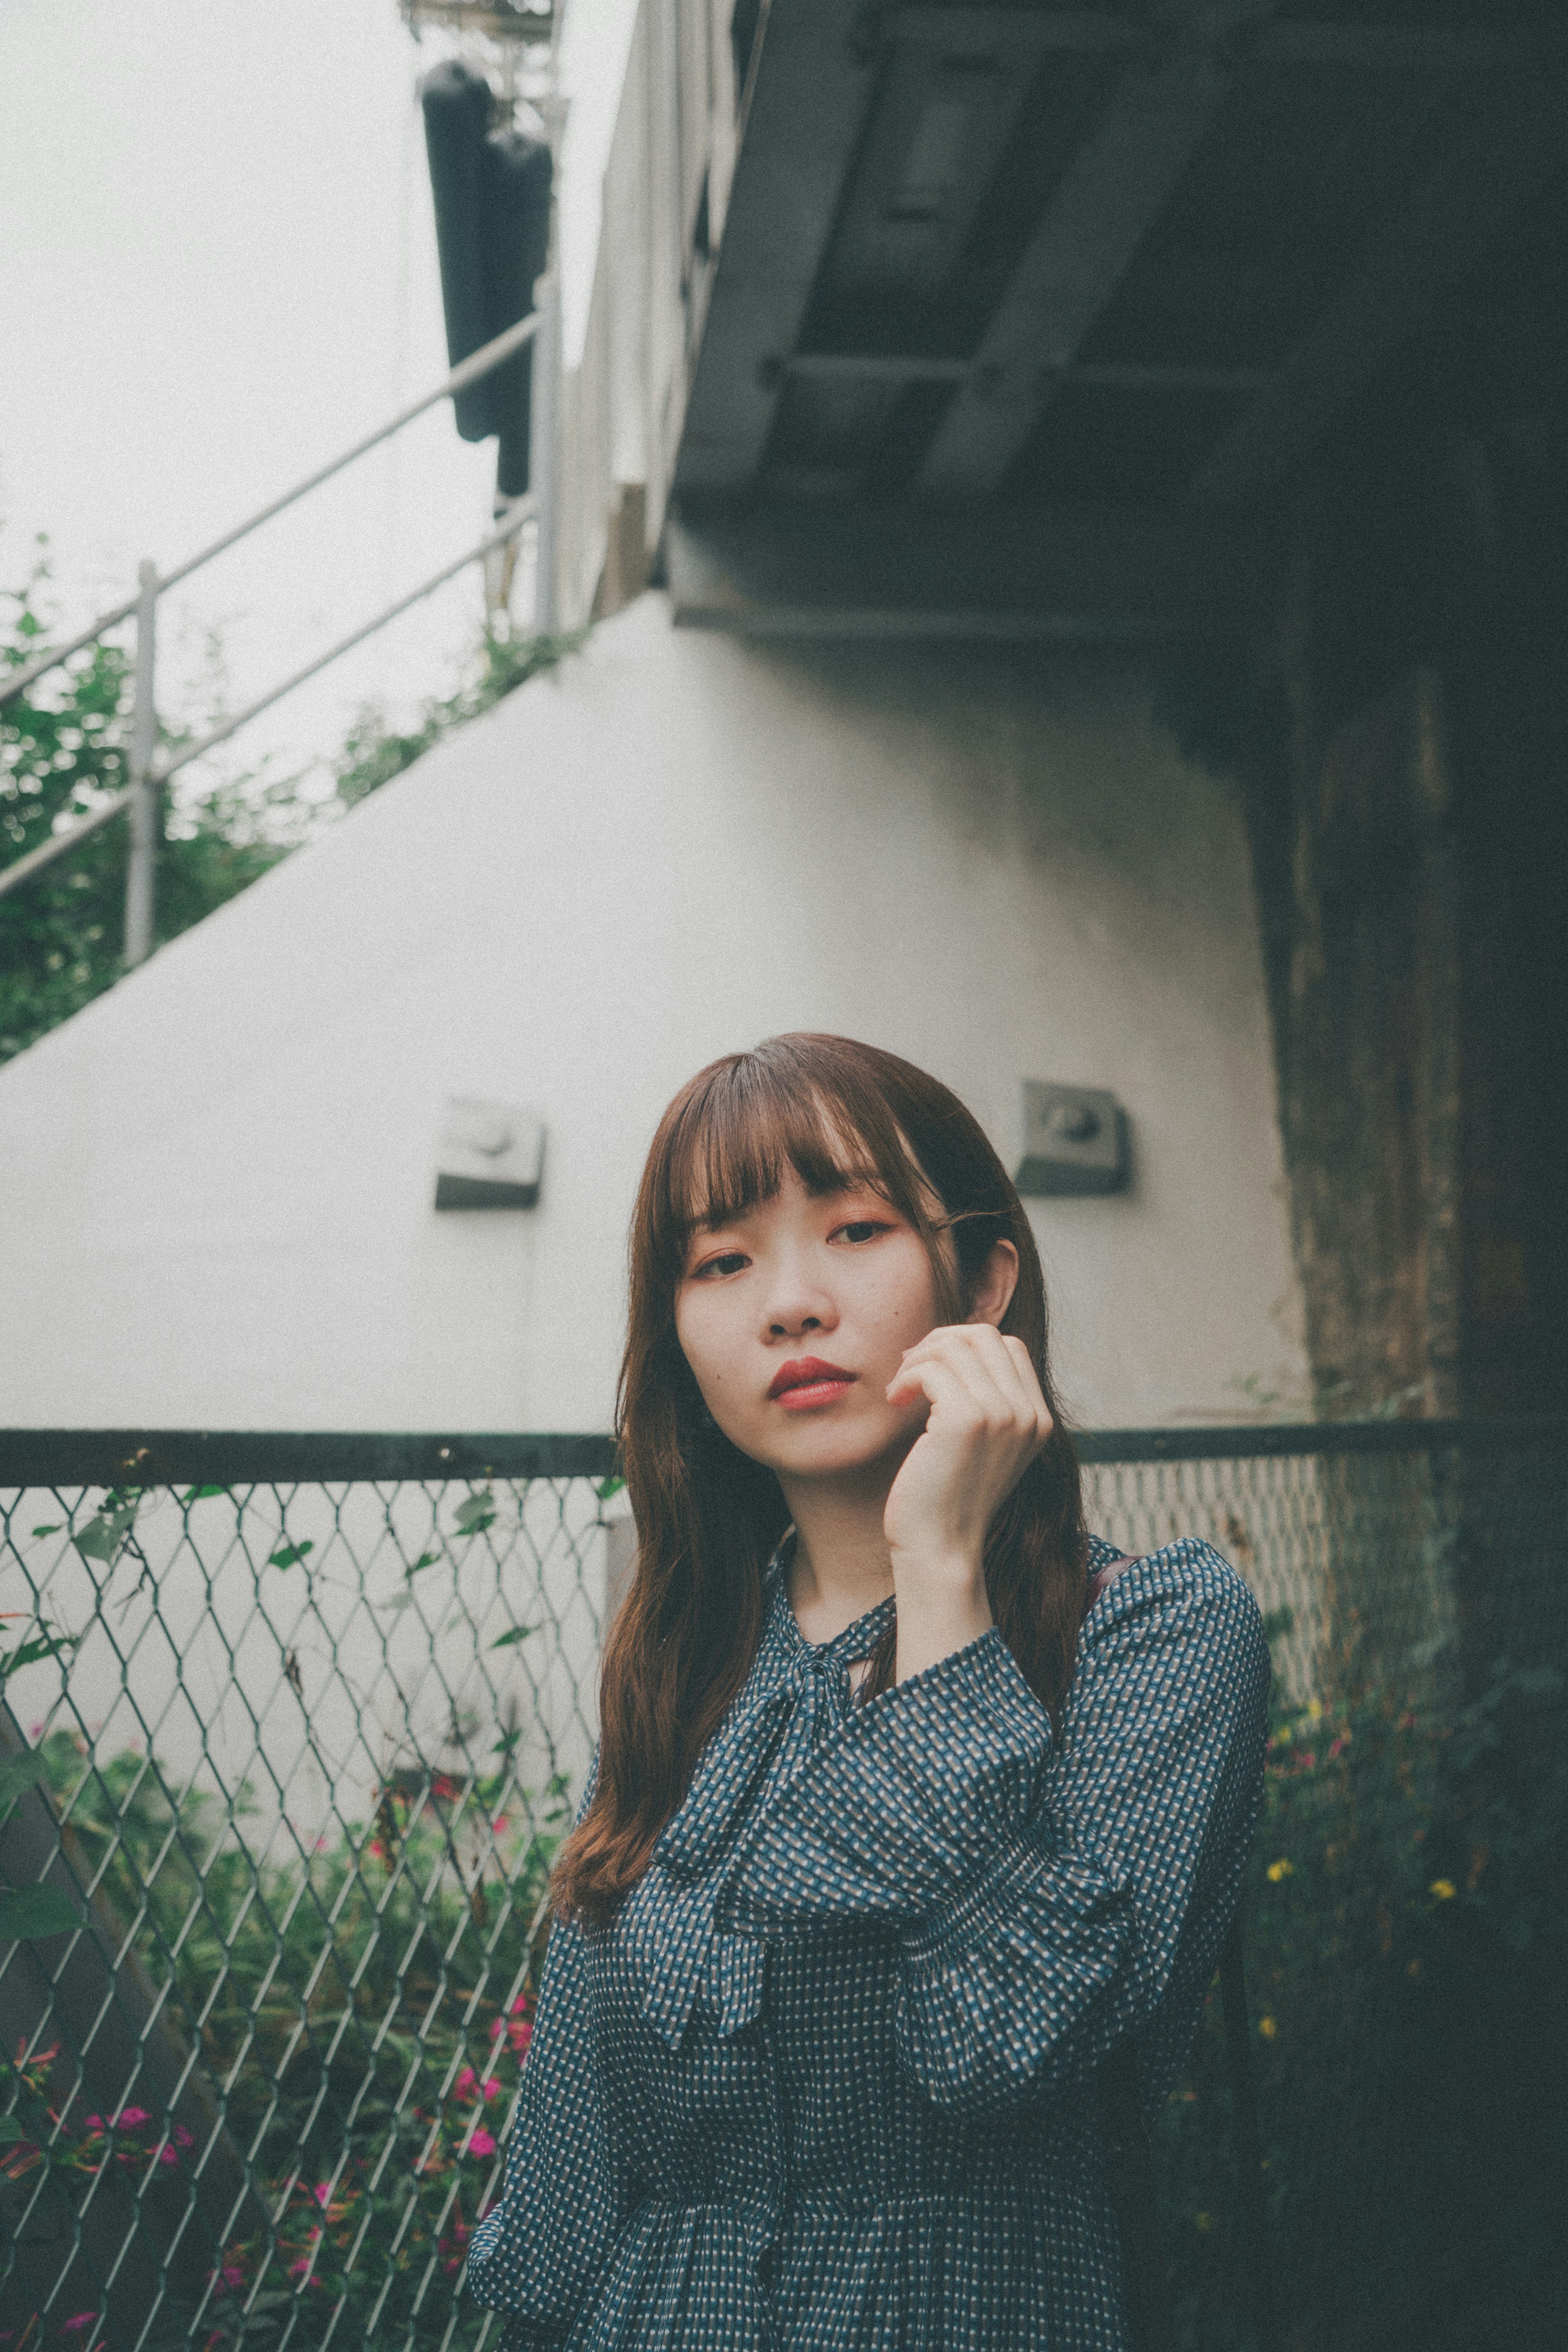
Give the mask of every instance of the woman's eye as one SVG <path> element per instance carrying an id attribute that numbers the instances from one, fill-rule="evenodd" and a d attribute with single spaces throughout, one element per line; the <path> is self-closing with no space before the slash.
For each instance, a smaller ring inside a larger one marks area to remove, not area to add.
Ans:
<path id="1" fill-rule="evenodd" d="M 730 1275 L 741 1270 L 747 1262 L 744 1254 L 737 1252 L 722 1254 L 704 1263 L 696 1269 L 693 1279 L 702 1279 Z"/>
<path id="2" fill-rule="evenodd" d="M 868 1220 L 851 1222 L 836 1229 L 833 1238 L 845 1240 L 852 1245 L 868 1242 L 889 1228 L 880 1222 Z"/>

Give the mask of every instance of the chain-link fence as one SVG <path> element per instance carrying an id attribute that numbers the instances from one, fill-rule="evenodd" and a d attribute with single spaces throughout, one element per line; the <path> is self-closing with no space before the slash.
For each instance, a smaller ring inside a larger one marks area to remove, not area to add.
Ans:
<path id="1" fill-rule="evenodd" d="M 465 2238 L 492 2195 L 529 2032 L 549 1866 L 592 1749 L 599 1633 L 631 1551 L 608 1440 L 25 1433 L 0 1436 L 0 2345 L 11 2351 L 478 2347 L 498 2332 L 460 2291 Z M 1562 1671 L 1568 1644 L 1568 1430 L 1380 1425 L 1093 1436 L 1084 1442 L 1092 1525 L 1133 1551 L 1196 1532 L 1227 1550 L 1256 1589 L 1275 1645 L 1276 1704 L 1247 1934 L 1277 2297 L 1287 2346 L 1490 2343 L 1453 2330 L 1467 2308 L 1512 2311 L 1516 2347 L 1550 2281 L 1562 2148 L 1519 2111 L 1545 2096 L 1563 2039 L 1546 1988 L 1562 1951 Z M 1162 2124 L 1164 2221 L 1186 2345 L 1251 2345 L 1218 2003 Z"/>

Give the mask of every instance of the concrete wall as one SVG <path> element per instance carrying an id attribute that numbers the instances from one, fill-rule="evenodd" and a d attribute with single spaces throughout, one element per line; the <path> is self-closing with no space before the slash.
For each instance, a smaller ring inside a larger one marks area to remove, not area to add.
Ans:
<path id="1" fill-rule="evenodd" d="M 610 610 L 621 600 L 614 583 L 630 572 L 639 588 L 659 541 L 689 387 L 691 362 L 701 338 L 737 155 L 739 101 L 729 29 L 734 0 L 641 0 L 631 35 L 622 92 L 603 180 L 601 235 L 581 351 L 561 383 L 558 450 L 557 583 L 559 611 L 568 625 L 586 618 L 600 588 L 613 525 L 629 487 L 638 493 L 628 520 L 641 546 L 615 551 Z"/>
<path id="2" fill-rule="evenodd" d="M 595 632 L 586 650 L 443 745 L 337 827 L 0 1073 L 5 1324 L 0 1420 L 9 1423 L 585 1430 L 608 1425 L 621 1328 L 624 1223 L 643 1151 L 668 1095 L 701 1062 L 783 1027 L 834 1028 L 889 1045 L 947 1078 L 1009 1154 L 1019 1080 L 1029 1076 L 1113 1087 L 1131 1112 L 1136 1179 L 1126 1196 L 1036 1206 L 1068 1395 L 1091 1424 L 1237 1415 L 1239 1380 L 1290 1388 L 1303 1380 L 1255 919 L 1239 807 L 1228 785 L 1184 767 L 1148 721 L 1149 682 L 1133 669 L 1014 648 L 769 647 L 674 629 L 653 593 Z M 538 1103 L 549 1122 L 542 1201 L 535 1212 L 435 1213 L 432 1146 L 448 1093 Z"/>

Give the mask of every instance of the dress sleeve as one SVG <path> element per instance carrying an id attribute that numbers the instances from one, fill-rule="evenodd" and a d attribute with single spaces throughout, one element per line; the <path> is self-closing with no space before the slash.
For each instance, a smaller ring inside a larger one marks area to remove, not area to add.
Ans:
<path id="1" fill-rule="evenodd" d="M 1090 1614 L 1058 1750 L 1048 1718 L 996 1630 L 864 1705 L 779 1794 L 737 1856 L 720 1903 L 720 1924 L 766 1937 L 810 1935 L 868 1915 L 889 1923 L 899 1942 L 898 2045 L 904 2068 L 933 2103 L 959 2110 L 1005 2106 L 1086 2074 L 1121 2037 L 1146 2024 L 1180 1973 L 1207 1982 L 1235 1897 L 1260 1793 L 1269 1663 L 1257 1607 L 1237 1573 L 1205 1544 L 1177 1544 L 1124 1572 Z"/>
<path id="2" fill-rule="evenodd" d="M 466 2286 L 479 2305 L 511 2315 L 505 2339 L 508 2352 L 558 2346 L 565 2340 L 608 2252 L 621 2220 L 620 2202 L 608 2149 L 600 2083 L 588 1938 L 575 1925 L 559 1921 L 552 1927 L 532 2039 L 524 2065 L 520 2099 L 508 2147 L 503 2198 L 475 2231 L 468 2251 Z"/>

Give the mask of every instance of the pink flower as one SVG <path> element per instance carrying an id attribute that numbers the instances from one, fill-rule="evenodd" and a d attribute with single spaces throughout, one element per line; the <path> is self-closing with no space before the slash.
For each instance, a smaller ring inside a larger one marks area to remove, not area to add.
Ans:
<path id="1" fill-rule="evenodd" d="M 531 2022 L 525 2019 L 515 2019 L 507 2028 L 509 2046 L 513 2053 L 520 2058 L 526 2055 L 531 2041 Z"/>
<path id="2" fill-rule="evenodd" d="M 194 2144 L 194 2136 L 185 2126 L 176 2125 L 173 2137 L 180 2148 L 190 2149 Z"/>
<path id="3" fill-rule="evenodd" d="M 331 2194 L 330 2183 L 323 2181 L 316 2185 L 312 2193 L 319 2206 L 325 2209 L 329 2202 Z"/>
<path id="4" fill-rule="evenodd" d="M 500 2081 L 494 2075 L 486 2078 L 482 2085 L 483 2095 L 486 2101 L 493 2099 L 501 2094 L 502 2086 Z"/>
<path id="5" fill-rule="evenodd" d="M 133 2105 L 121 2109 L 113 2120 L 116 2127 L 136 2129 L 151 2120 L 149 2111 Z"/>
<path id="6" fill-rule="evenodd" d="M 288 2276 L 296 2278 L 303 2276 L 309 2271 L 310 2258 L 308 2254 L 300 2257 L 288 2266 Z"/>
<path id="7" fill-rule="evenodd" d="M 528 1996 L 525 1993 L 519 1995 L 511 2005 L 511 2015 L 517 2016 L 528 2011 L 530 2005 Z"/>
<path id="8" fill-rule="evenodd" d="M 498 1834 L 507 1831 L 509 1826 L 509 1817 L 503 1813 L 495 1817 L 492 1826 L 495 1833 Z"/>
<path id="9" fill-rule="evenodd" d="M 159 2161 L 165 2165 L 176 2165 L 179 2159 L 177 2150 L 172 2146 L 165 2146 L 160 2152 Z"/>
<path id="10" fill-rule="evenodd" d="M 455 2086 L 455 2095 L 461 2098 L 466 2098 L 474 2094 L 477 2086 L 478 2079 L 472 2065 L 465 2064 L 459 2073 Z"/>
<path id="11" fill-rule="evenodd" d="M 483 2126 L 474 2131 L 469 2141 L 469 2152 L 482 2158 L 492 2157 L 496 2153 L 497 2143 L 492 2134 Z"/>
<path id="12" fill-rule="evenodd" d="M 495 2040 L 499 2039 L 507 2030 L 505 2019 L 499 2016 L 492 2022 L 489 2032 L 490 2039 Z"/>
<path id="13" fill-rule="evenodd" d="M 104 2127 L 103 2119 L 100 2115 L 95 2113 L 88 2115 L 85 2120 L 87 2127 L 92 2131 L 101 2131 Z"/>

